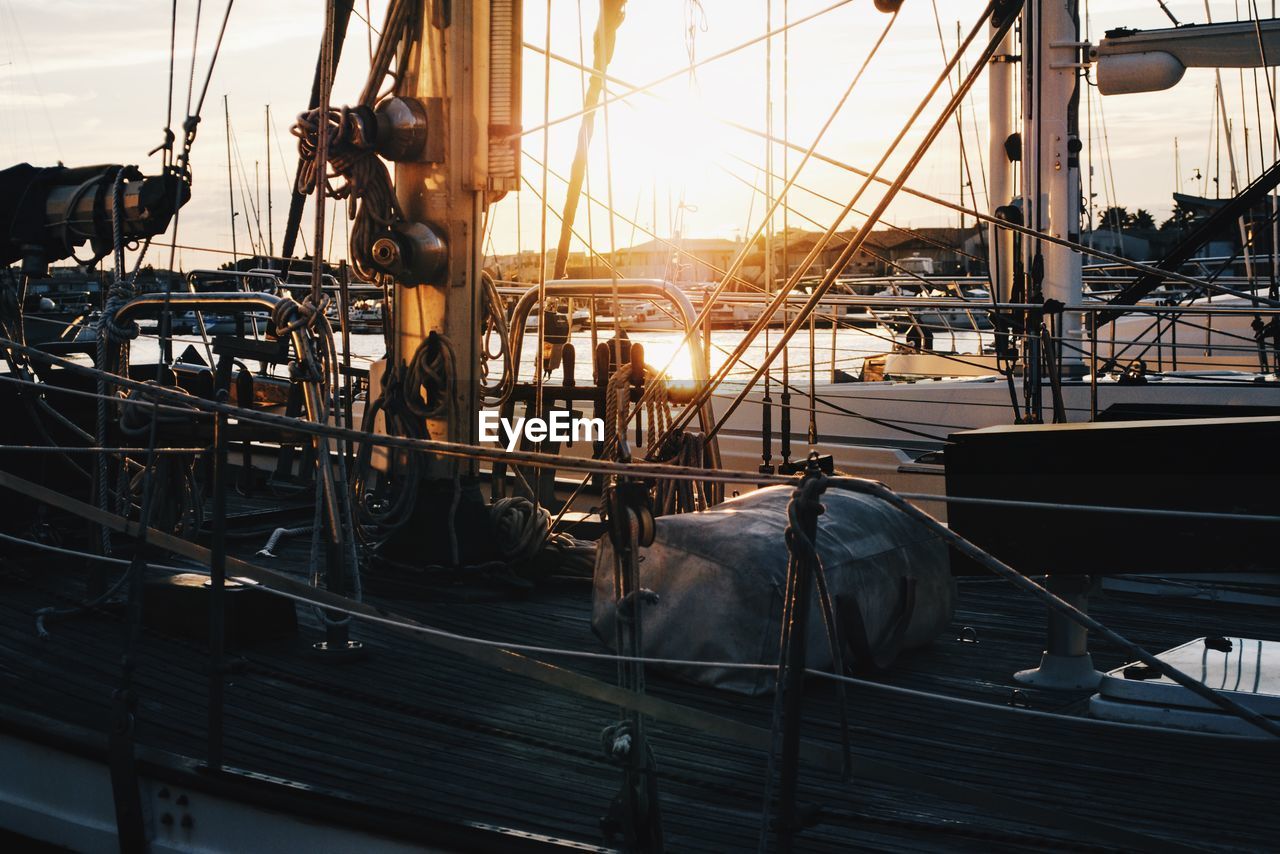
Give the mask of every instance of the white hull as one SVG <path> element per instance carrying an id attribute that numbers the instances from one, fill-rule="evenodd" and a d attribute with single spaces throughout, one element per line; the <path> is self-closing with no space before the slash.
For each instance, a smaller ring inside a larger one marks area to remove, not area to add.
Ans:
<path id="1" fill-rule="evenodd" d="M 944 494 L 942 465 L 916 460 L 931 450 L 941 448 L 950 433 L 1015 422 L 1007 384 L 1003 379 L 989 377 L 909 382 L 820 384 L 816 387 L 818 450 L 833 456 L 836 467 L 851 474 L 877 479 L 899 491 Z M 1213 381 L 1165 375 L 1142 385 L 1123 385 L 1107 379 L 1097 385 L 1097 411 L 1119 404 L 1170 407 L 1214 406 L 1273 407 L 1280 411 L 1280 382 L 1271 379 L 1255 384 L 1238 375 Z M 729 418 L 718 437 L 724 468 L 753 471 L 761 464 L 761 394 L 753 393 Z M 808 452 L 807 437 L 809 398 L 807 392 L 791 394 L 792 460 L 803 459 Z M 1061 387 L 1068 422 L 1087 422 L 1091 414 L 1091 385 L 1087 382 L 1068 382 Z M 773 393 L 773 464 L 781 462 L 777 389 Z M 718 412 L 725 412 L 735 390 L 730 387 L 713 399 Z M 1046 384 L 1041 397 L 1046 420 L 1052 417 L 1052 392 Z M 945 508 L 939 503 L 925 502 L 926 509 L 945 516 Z M 1021 379 L 1014 382 L 1021 401 Z"/>
<path id="2" fill-rule="evenodd" d="M 152 852 L 280 851 L 285 850 L 324 852 L 358 851 L 391 853 L 422 851 L 420 847 L 376 834 L 363 832 L 235 800 L 142 774 L 137 782 L 143 810 L 143 831 Z M 0 828 L 41 842 L 81 852 L 113 852 L 120 851 L 110 770 L 106 764 L 10 735 L 0 733 L 0 765 L 8 772 L 0 776 Z"/>

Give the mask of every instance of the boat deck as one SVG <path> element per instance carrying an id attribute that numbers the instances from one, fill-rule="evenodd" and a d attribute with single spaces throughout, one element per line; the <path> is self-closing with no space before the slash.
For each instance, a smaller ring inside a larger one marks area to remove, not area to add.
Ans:
<path id="1" fill-rule="evenodd" d="M 989 850 L 1087 846 L 1088 834 L 1043 827 L 1033 820 L 857 778 L 856 758 L 880 759 L 901 769 L 1106 822 L 1159 839 L 1210 847 L 1258 849 L 1275 841 L 1276 743 L 1109 725 L 1076 716 L 1084 697 L 1023 689 L 1016 699 L 1034 713 L 1011 708 L 1012 673 L 1037 661 L 1043 628 L 1042 608 L 1000 581 L 963 580 L 955 623 L 931 647 L 906 655 L 880 685 L 848 689 L 855 761 L 853 779 L 801 763 L 801 803 L 821 806 L 821 820 L 798 837 L 799 850 L 898 849 Z M 310 607 L 299 607 L 299 636 L 240 649 L 226 687 L 225 764 L 282 779 L 406 820 L 398 832 L 422 838 L 429 821 L 471 822 L 587 844 L 600 844 L 599 820 L 618 790 L 621 774 L 601 752 L 601 730 L 618 719 L 614 707 L 461 658 L 381 625 L 362 623 L 354 631 L 370 653 L 355 663 L 335 664 L 308 653 L 322 632 Z M 37 607 L 69 604 L 85 575 L 75 560 L 29 557 L 0 561 L 0 693 L 9 707 L 106 734 L 111 723 L 111 695 L 119 685 L 125 614 L 119 606 L 51 623 L 49 640 L 38 639 L 32 614 Z M 667 848 L 672 851 L 730 851 L 756 847 L 765 763 L 763 752 L 702 732 L 653 720 L 649 730 L 656 759 Z M 143 629 L 135 678 L 138 744 L 197 759 L 205 755 L 208 654 L 204 643 Z M 379 601 L 397 613 L 470 636 L 603 652 L 589 629 L 590 589 L 582 580 L 545 585 L 528 598 L 481 602 Z M 1094 598 L 1092 613 L 1154 651 L 1209 633 L 1276 638 L 1274 609 L 1211 603 L 1110 594 Z M 650 694 L 767 729 L 772 700 L 740 697 L 674 681 L 650 671 Z M 829 684 L 810 685 L 804 739 L 839 745 L 835 695 Z M 616 668 L 609 662 L 564 659 L 555 663 L 612 683 Z M 308 544 L 292 541 L 271 566 L 301 572 Z M 1122 664 L 1114 650 L 1094 649 L 1100 668 Z M 262 543 L 255 538 L 237 541 L 246 560 Z M 941 694 L 962 702 L 895 690 L 888 685 Z"/>

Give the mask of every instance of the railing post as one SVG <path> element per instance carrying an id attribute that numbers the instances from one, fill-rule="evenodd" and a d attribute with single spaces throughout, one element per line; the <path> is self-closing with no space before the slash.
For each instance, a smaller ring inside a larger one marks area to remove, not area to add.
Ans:
<path id="1" fill-rule="evenodd" d="M 1024 334 L 1024 358 L 1026 374 L 1025 382 L 1026 388 L 1026 418 L 1031 423 L 1042 423 L 1042 384 L 1040 339 L 1038 333 L 1034 334 L 1030 330 L 1040 324 L 1039 313 L 1028 312 L 1028 320 Z"/>
<path id="2" fill-rule="evenodd" d="M 213 445 L 214 450 L 213 471 L 213 535 L 210 552 L 210 664 L 208 690 L 207 762 L 210 771 L 216 772 L 222 769 L 224 692 L 225 598 L 226 538 L 226 504 L 228 453 L 227 427 L 229 418 L 224 411 L 215 413 Z M 226 391 L 219 395 L 225 399 Z"/>
<path id="3" fill-rule="evenodd" d="M 1092 311 L 1089 316 L 1090 348 L 1090 374 L 1091 378 L 1090 389 L 1090 422 L 1096 422 L 1098 410 L 1098 356 L 1097 352 L 1098 346 L 1097 328 L 1099 320 L 1098 312 Z"/>

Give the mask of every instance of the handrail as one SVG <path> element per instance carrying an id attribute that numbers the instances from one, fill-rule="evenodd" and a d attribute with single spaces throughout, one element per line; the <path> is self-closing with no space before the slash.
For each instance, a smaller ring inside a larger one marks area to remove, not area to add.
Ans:
<path id="1" fill-rule="evenodd" d="M 274 287 L 279 287 L 282 283 L 278 277 L 266 271 L 249 271 L 202 269 L 196 269 L 189 272 L 186 278 L 188 283 L 194 284 L 198 277 L 221 278 L 237 278 L 249 280 L 262 279 L 270 281 Z"/>
<path id="2" fill-rule="evenodd" d="M 248 291 L 232 291 L 234 292 L 154 293 L 141 294 L 130 299 L 117 313 L 120 322 L 125 322 L 134 315 L 151 310 L 191 310 L 221 313 L 237 313 L 254 310 L 272 311 L 287 298 L 268 293 Z"/>
<path id="3" fill-rule="evenodd" d="M 688 295 L 670 282 L 656 279 L 584 279 L 549 282 L 544 285 L 546 295 L 553 297 L 596 297 L 613 295 L 615 280 L 618 295 L 627 298 L 645 297 L 666 299 L 674 305 L 679 312 L 686 331 L 690 330 L 697 313 Z M 535 285 L 523 291 L 513 311 L 510 330 L 513 359 L 514 381 L 518 381 L 521 351 L 525 332 L 524 325 L 539 294 L 540 287 Z M 704 383 L 709 379 L 709 371 L 704 359 L 699 332 L 693 328 L 690 343 L 691 359 L 696 381 Z"/>
<path id="4" fill-rule="evenodd" d="M 864 296 L 843 294 L 829 295 L 822 298 L 822 304 L 884 308 L 953 309 L 989 312 L 1011 310 L 1032 311 L 1045 309 L 1042 303 L 992 302 L 984 298 L 964 299 L 954 297 Z M 1280 306 L 1162 305 L 1140 303 L 1127 307 L 1127 313 L 1146 314 L 1233 315 L 1280 314 Z M 1063 310 L 1070 313 L 1093 314 L 1108 310 L 1114 311 L 1114 307 L 1102 302 L 1091 302 L 1083 305 L 1066 305 Z M 771 298 L 765 294 L 737 293 L 721 295 L 720 301 L 752 304 L 766 301 Z M 528 292 L 524 289 L 499 288 L 501 296 L 523 296 Z M 787 303 L 802 303 L 806 301 L 805 294 L 787 296 Z M 551 289 L 564 282 L 547 283 L 548 295 L 555 293 Z M 661 280 L 631 279 L 618 282 L 656 282 Z M 673 290 L 688 299 L 678 287 Z M 634 299 L 636 294 L 619 294 Z"/>
<path id="5" fill-rule="evenodd" d="M 645 297 L 666 299 L 679 312 L 688 344 L 695 381 L 700 389 L 709 382 L 709 367 L 706 362 L 700 334 L 694 324 L 697 314 L 689 297 L 684 291 L 670 282 L 658 279 L 600 279 L 560 280 L 526 288 L 515 305 L 509 327 L 510 340 L 508 346 L 512 356 L 512 385 L 518 382 L 525 323 L 535 302 L 541 294 L 550 297 L 604 297 L 616 294 L 627 298 Z M 704 431 L 709 431 L 715 422 L 714 412 L 709 398 L 699 409 L 699 419 Z M 714 460 L 719 460 L 718 448 L 714 445 L 709 449 Z"/>

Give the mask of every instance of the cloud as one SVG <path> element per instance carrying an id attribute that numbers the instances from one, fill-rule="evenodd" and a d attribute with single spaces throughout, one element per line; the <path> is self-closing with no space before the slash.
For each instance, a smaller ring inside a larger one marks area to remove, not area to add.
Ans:
<path id="1" fill-rule="evenodd" d="M 39 107 L 43 105 L 50 108 L 60 108 L 91 99 L 84 94 L 78 94 L 66 92 L 58 92 L 41 95 L 33 93 L 14 91 L 0 91 L 0 107 Z"/>

